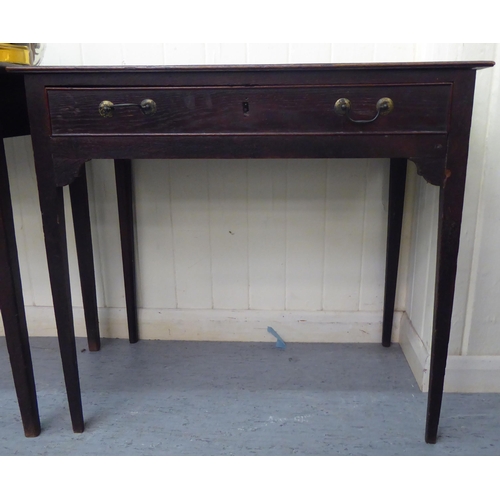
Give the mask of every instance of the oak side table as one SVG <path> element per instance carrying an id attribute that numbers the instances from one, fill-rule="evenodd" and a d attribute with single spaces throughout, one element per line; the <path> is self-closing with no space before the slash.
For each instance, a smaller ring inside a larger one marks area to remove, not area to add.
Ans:
<path id="1" fill-rule="evenodd" d="M 86 192 L 83 164 L 87 159 L 114 158 L 119 189 L 119 207 L 129 327 L 132 342 L 137 341 L 134 265 L 130 242 L 134 240 L 131 213 L 130 159 L 177 158 L 390 158 L 389 217 L 382 343 L 390 346 L 398 262 L 407 160 L 411 159 L 417 166 L 418 173 L 440 190 L 436 282 L 428 404 L 425 438 L 428 443 L 436 443 L 442 398 L 453 302 L 476 70 L 493 66 L 493 62 L 476 62 L 221 66 L 133 67 L 11 67 L 7 71 L 24 77 L 55 313 L 73 429 L 82 433 L 84 423 L 80 392 L 69 281 L 62 187 L 76 183 L 78 191 Z M 83 230 L 81 254 L 90 263 L 91 242 L 89 234 Z M 98 349 L 97 315 L 90 313 L 87 327 L 94 325 L 94 349 Z M 84 286 L 91 302 L 95 292 L 88 283 Z"/>

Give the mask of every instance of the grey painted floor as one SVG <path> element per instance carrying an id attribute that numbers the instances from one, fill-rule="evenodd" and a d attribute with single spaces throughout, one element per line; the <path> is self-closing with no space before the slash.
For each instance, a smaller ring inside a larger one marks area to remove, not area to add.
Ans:
<path id="1" fill-rule="evenodd" d="M 31 342 L 42 428 L 40 437 L 28 439 L 23 435 L 4 338 L 0 338 L 0 455 L 300 455 L 500 455 L 500 394 L 444 394 L 439 440 L 436 445 L 426 445 L 423 438 L 427 395 L 420 392 L 399 346 L 395 345 L 388 349 L 372 344 L 288 344 L 286 350 L 276 349 L 273 343 L 240 343 L 141 341 L 133 346 L 123 340 L 104 339 L 101 352 L 88 352 L 84 338 L 77 341 L 86 429 L 83 434 L 72 434 L 63 382 L 57 340 L 53 338 L 32 338 Z"/>

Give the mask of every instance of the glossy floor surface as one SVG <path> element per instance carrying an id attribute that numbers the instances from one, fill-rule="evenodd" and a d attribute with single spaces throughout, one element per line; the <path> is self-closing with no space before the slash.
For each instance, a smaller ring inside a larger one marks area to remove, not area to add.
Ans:
<path id="1" fill-rule="evenodd" d="M 42 429 L 40 437 L 28 439 L 23 434 L 4 338 L 0 338 L 0 455 L 314 455 L 325 456 L 348 455 L 500 455 L 500 394 L 444 394 L 438 444 L 429 446 L 423 442 L 427 395 L 420 392 L 401 350 L 397 344 L 388 349 L 375 344 L 287 344 L 285 350 L 276 349 L 272 337 L 269 343 L 239 343 L 143 341 L 133 345 L 124 340 L 104 339 L 99 353 L 88 352 L 85 339 L 77 339 L 79 363 L 86 428 L 84 434 L 72 434 L 56 338 L 32 338 L 31 343 Z"/>

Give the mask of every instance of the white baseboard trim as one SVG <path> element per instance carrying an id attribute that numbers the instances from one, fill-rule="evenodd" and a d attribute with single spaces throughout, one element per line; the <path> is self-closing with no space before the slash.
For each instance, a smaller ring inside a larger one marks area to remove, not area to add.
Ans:
<path id="1" fill-rule="evenodd" d="M 479 393 L 500 393 L 500 356 L 450 356 L 448 358 L 444 392 Z"/>
<path id="2" fill-rule="evenodd" d="M 453 355 L 448 356 L 444 388 L 444 392 L 453 393 L 500 393 L 500 356 L 461 356 Z M 399 335 L 400 345 L 420 388 L 424 392 L 428 392 L 428 374 L 430 359 L 430 349 L 423 343 L 413 327 L 407 315 L 403 312 Z"/>
<path id="3" fill-rule="evenodd" d="M 414 376 L 417 383 L 421 391 L 427 392 L 428 388 L 428 372 L 430 360 L 430 353 L 418 335 L 406 313 L 403 313 L 400 326 L 399 339 L 400 345 Z"/>
<path id="4" fill-rule="evenodd" d="M 273 338 L 267 331 L 268 326 L 274 328 L 285 342 L 303 342 L 376 343 L 381 342 L 382 311 L 368 312 L 300 312 L 267 311 L 195 310 L 139 309 L 139 318 L 140 338 L 162 340 L 272 342 Z M 30 336 L 57 336 L 52 307 L 26 307 L 26 312 Z M 101 336 L 105 338 L 127 338 L 126 310 L 119 308 L 104 308 L 99 310 Z M 83 309 L 76 307 L 74 310 L 75 332 L 78 337 L 86 337 Z M 393 340 L 398 343 L 401 312 L 396 312 L 394 320 Z M 2 325 L 0 331 L 3 335 Z"/>
<path id="5" fill-rule="evenodd" d="M 380 343 L 382 312 L 307 312 L 260 311 L 139 309 L 140 338 L 152 340 L 275 342 L 274 338 L 267 331 L 268 326 L 274 328 L 285 342 L 334 343 Z M 500 356 L 448 356 L 444 392 L 500 392 Z M 396 312 L 394 319 L 393 341 L 400 344 L 418 385 L 423 392 L 428 391 L 428 373 L 430 358 L 429 350 L 419 337 L 406 313 Z M 33 337 L 57 336 L 52 307 L 26 307 L 29 334 Z M 102 338 L 128 338 L 125 308 L 101 308 L 99 312 L 101 334 Z M 78 337 L 86 337 L 83 309 L 76 307 L 74 311 L 75 332 Z M 4 335 L 3 325 L 0 321 L 0 335 Z"/>

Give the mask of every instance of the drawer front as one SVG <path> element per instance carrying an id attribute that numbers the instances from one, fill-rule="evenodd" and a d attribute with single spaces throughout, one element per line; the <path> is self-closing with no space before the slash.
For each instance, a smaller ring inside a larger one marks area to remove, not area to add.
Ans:
<path id="1" fill-rule="evenodd" d="M 431 84 L 427 85 L 343 86 L 288 86 L 252 87 L 112 88 L 47 88 L 53 136 L 78 135 L 104 135 L 127 134 L 136 135 L 211 134 L 291 134 L 426 133 L 444 133 L 448 130 L 449 112 L 451 97 L 451 84 Z M 351 102 L 350 117 L 354 120 L 370 120 L 377 115 L 376 102 L 383 97 L 391 98 L 395 106 L 389 114 L 381 115 L 372 123 L 355 123 L 347 117 L 336 113 L 334 107 L 337 99 L 345 98 Z M 136 106 L 113 106 L 112 117 L 102 117 L 98 108 L 102 101 L 110 101 L 115 105 L 132 104 Z M 155 114 L 145 114 L 138 105 L 145 99 L 152 99 L 156 106 Z"/>

